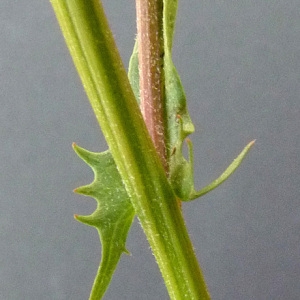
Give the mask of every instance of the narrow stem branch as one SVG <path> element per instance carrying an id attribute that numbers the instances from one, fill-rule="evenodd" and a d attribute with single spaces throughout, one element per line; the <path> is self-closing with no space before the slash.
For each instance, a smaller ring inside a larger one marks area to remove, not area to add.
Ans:
<path id="1" fill-rule="evenodd" d="M 164 85 L 163 58 L 164 54 L 163 27 L 163 0 L 136 0 L 137 26 L 138 51 L 140 88 L 140 105 L 143 117 L 158 154 L 163 164 L 165 171 L 168 172 L 167 155 L 166 150 L 165 135 L 164 106 L 164 94 L 165 96 Z"/>

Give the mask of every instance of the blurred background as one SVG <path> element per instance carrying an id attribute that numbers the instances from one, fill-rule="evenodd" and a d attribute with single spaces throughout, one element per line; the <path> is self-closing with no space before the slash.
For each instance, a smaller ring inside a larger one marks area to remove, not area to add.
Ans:
<path id="1" fill-rule="evenodd" d="M 199 188 L 209 183 L 221 173 L 251 139 L 256 139 L 255 146 L 236 173 L 218 189 L 198 200 L 182 204 L 186 221 L 213 300 L 284 299 L 300 299 L 300 154 L 300 4 L 299 0 L 239 1 L 209 1 L 190 0 L 180 1 L 174 48 L 174 59 L 186 91 L 190 113 L 197 130 L 192 137 L 195 150 L 195 184 Z M 17 1 L 1 0 L 0 5 L 0 144 L 0 299 L 18 300 L 23 299 L 87 299 L 97 270 L 101 252 L 96 230 L 75 221 L 72 214 L 90 214 L 95 208 L 95 200 L 72 194 L 74 188 L 93 181 L 92 171 L 76 156 L 71 147 L 72 141 L 92 151 L 101 151 L 107 148 L 66 47 L 49 1 Z M 169 299 L 161 277 L 144 235 L 136 219 L 130 232 L 127 244 L 132 256 L 123 255 L 105 299 Z M 104 5 L 126 68 L 135 38 L 135 1 L 104 1 Z"/>

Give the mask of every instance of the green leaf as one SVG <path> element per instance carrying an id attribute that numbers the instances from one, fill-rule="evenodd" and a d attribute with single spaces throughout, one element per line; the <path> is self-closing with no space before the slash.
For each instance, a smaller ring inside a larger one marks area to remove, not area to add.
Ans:
<path id="1" fill-rule="evenodd" d="M 193 190 L 190 194 L 186 200 L 193 200 L 202 196 L 206 194 L 214 189 L 220 185 L 226 180 L 233 174 L 244 159 L 255 142 L 255 140 L 251 141 L 233 161 L 221 175 L 216 179 L 208 185 L 198 191 Z"/>
<path id="2" fill-rule="evenodd" d="M 169 180 L 175 194 L 183 201 L 188 201 L 199 197 L 207 193 L 215 188 L 225 181 L 236 169 L 249 151 L 254 142 L 249 143 L 241 153 L 219 178 L 215 180 L 210 184 L 199 191 L 195 191 L 194 184 L 193 155 L 193 151 L 192 142 L 187 137 L 194 132 L 194 127 L 187 109 L 185 93 L 179 76 L 172 60 L 172 48 L 177 8 L 177 1 L 165 0 L 164 3 L 163 22 L 164 38 L 164 65 L 165 87 L 165 109 L 167 118 L 166 122 L 167 134 L 166 138 L 167 152 L 167 156 L 169 168 Z M 130 60 L 129 69 L 129 79 L 136 97 L 139 102 L 139 82 L 138 59 L 138 48 L 136 43 Z M 183 156 L 182 147 L 186 139 L 189 150 L 189 156 L 188 160 Z"/>
<path id="3" fill-rule="evenodd" d="M 90 299 L 100 299 L 104 294 L 109 284 L 120 257 L 123 252 L 128 253 L 125 246 L 127 235 L 133 220 L 135 212 L 131 204 L 130 199 L 124 187 L 123 183 L 110 152 L 106 151 L 101 153 L 93 153 L 73 144 L 73 147 L 78 156 L 86 162 L 92 169 L 94 173 L 94 180 L 91 184 L 77 188 L 74 192 L 95 198 L 97 205 L 96 209 L 90 216 L 82 216 L 76 215 L 75 218 L 82 223 L 95 227 L 98 231 L 102 247 L 102 259 L 96 276 L 91 294 Z"/>
<path id="4" fill-rule="evenodd" d="M 188 113 L 186 103 L 186 97 L 178 74 L 172 60 L 172 47 L 175 23 L 177 8 L 177 1 L 164 0 L 163 22 L 164 34 L 164 62 L 166 107 L 165 108 L 167 118 L 166 123 L 166 136 L 167 154 L 169 166 L 169 179 L 176 195 L 181 199 L 182 192 L 186 183 L 186 179 L 182 175 L 178 176 L 178 167 L 185 170 L 184 174 L 190 167 L 190 162 L 184 158 L 181 150 L 184 139 L 194 131 L 194 126 Z M 135 95 L 139 103 L 139 82 L 138 59 L 138 52 L 137 41 L 136 43 L 130 61 L 128 74 L 131 85 Z"/>
<path id="5" fill-rule="evenodd" d="M 251 141 L 241 152 L 226 169 L 220 176 L 208 185 L 197 191 L 195 190 L 194 183 L 194 176 L 193 147 L 192 142 L 188 139 L 186 139 L 188 150 L 189 157 L 188 161 L 183 157 L 182 153 L 182 149 L 183 143 L 179 142 L 177 149 L 175 146 L 172 160 L 173 164 L 172 175 L 172 186 L 175 193 L 182 201 L 188 201 L 196 199 L 208 193 L 213 190 L 220 185 L 225 181 L 233 174 L 244 159 L 254 144 L 255 140 Z M 183 122 L 180 117 L 178 122 L 182 123 Z M 178 141 L 181 141 L 180 137 Z"/>
<path id="6" fill-rule="evenodd" d="M 165 109 L 167 118 L 166 121 L 166 134 L 167 156 L 169 168 L 169 180 L 174 192 L 181 200 L 185 200 L 191 193 L 194 189 L 193 182 L 193 170 L 192 163 L 184 158 L 182 151 L 182 146 L 184 141 L 188 135 L 194 132 L 194 126 L 188 113 L 186 103 L 186 97 L 178 74 L 172 60 L 172 48 L 176 15 L 177 9 L 177 1 L 164 0 L 163 22 L 164 36 L 164 65 L 165 87 Z M 129 64 L 129 79 L 136 97 L 139 102 L 139 82 L 138 59 L 138 48 L 136 43 Z"/>

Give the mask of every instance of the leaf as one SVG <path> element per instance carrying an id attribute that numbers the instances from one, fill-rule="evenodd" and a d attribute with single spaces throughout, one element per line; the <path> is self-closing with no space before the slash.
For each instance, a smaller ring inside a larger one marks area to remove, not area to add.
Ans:
<path id="1" fill-rule="evenodd" d="M 250 149 L 254 142 L 249 143 L 236 159 L 226 170 L 221 176 L 206 187 L 197 192 L 194 188 L 193 151 L 192 143 L 188 138 L 187 142 L 189 150 L 189 160 L 185 159 L 182 152 L 183 143 L 190 134 L 194 132 L 194 127 L 187 109 L 185 93 L 179 76 L 172 60 L 172 48 L 177 8 L 177 0 L 164 0 L 163 22 L 164 38 L 164 65 L 165 87 L 165 102 L 167 137 L 166 135 L 167 155 L 169 170 L 169 180 L 174 192 L 181 200 L 186 201 L 192 200 L 205 194 L 217 187 L 222 183 L 234 172 Z M 129 79 L 136 97 L 139 102 L 139 82 L 138 59 L 138 48 L 136 42 L 133 53 L 130 60 L 129 67 Z"/>
<path id="2" fill-rule="evenodd" d="M 187 200 L 193 200 L 202 196 L 206 194 L 214 189 L 220 185 L 226 180 L 233 174 L 244 159 L 255 142 L 255 140 L 252 140 L 242 151 L 233 161 L 221 175 L 216 179 L 208 185 L 198 191 L 192 190 Z"/>
<path id="3" fill-rule="evenodd" d="M 77 193 L 95 198 L 97 205 L 96 209 L 90 216 L 83 216 L 75 215 L 75 218 L 82 223 L 95 227 L 98 231 L 102 247 L 102 256 L 101 261 L 94 283 L 91 293 L 90 299 L 100 299 L 104 294 L 109 284 L 121 255 L 123 252 L 128 253 L 125 247 L 126 239 L 135 214 L 134 210 L 131 204 L 130 199 L 124 187 L 123 183 L 110 152 L 106 151 L 101 153 L 93 153 L 73 144 L 74 152 L 92 168 L 95 176 L 94 181 L 88 185 L 80 187 L 74 190 Z"/>
<path id="4" fill-rule="evenodd" d="M 171 54 L 177 6 L 177 1 L 165 1 L 164 2 L 163 22 L 164 30 L 164 62 L 165 84 L 165 89 L 166 105 L 165 109 L 167 118 L 166 122 L 167 134 L 166 138 L 167 154 L 169 165 L 169 178 L 175 193 L 180 196 L 184 178 L 182 176 L 178 177 L 178 167 L 177 163 L 180 161 L 181 168 L 188 169 L 190 165 L 190 163 L 184 159 L 181 149 L 184 139 L 194 131 L 194 126 L 187 111 L 186 102 L 186 98 L 180 80 L 179 76 L 172 61 Z M 138 59 L 138 52 L 137 41 L 134 47 L 133 53 L 130 60 L 128 76 L 135 95 L 139 103 L 139 82 Z"/>

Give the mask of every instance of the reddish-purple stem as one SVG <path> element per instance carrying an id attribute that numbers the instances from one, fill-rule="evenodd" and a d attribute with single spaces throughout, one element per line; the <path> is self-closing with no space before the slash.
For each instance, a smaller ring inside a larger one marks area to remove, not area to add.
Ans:
<path id="1" fill-rule="evenodd" d="M 165 136 L 164 107 L 164 83 L 163 60 L 164 49 L 163 44 L 163 26 L 162 22 L 163 4 L 163 0 L 136 0 L 137 22 L 138 58 L 139 62 L 140 90 L 140 104 L 142 113 L 147 127 L 156 149 L 160 157 L 166 172 L 168 172 L 168 167 L 166 151 Z"/>

